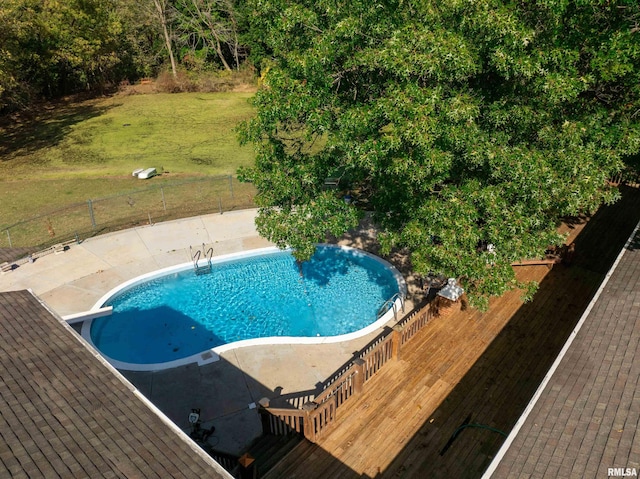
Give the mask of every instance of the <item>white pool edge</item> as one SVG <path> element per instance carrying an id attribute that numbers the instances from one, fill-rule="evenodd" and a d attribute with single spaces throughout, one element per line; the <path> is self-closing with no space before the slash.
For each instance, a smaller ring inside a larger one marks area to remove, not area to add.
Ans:
<path id="1" fill-rule="evenodd" d="M 300 337 L 280 336 L 250 339 L 233 342 L 218 346 L 181 359 L 161 363 L 139 364 L 122 362 L 107 356 L 93 343 L 90 332 L 93 319 L 98 311 L 104 310 L 104 304 L 115 295 L 123 291 L 139 284 L 159 277 L 193 268 L 193 262 L 183 263 L 153 271 L 136 277 L 122 283 L 102 296 L 86 314 L 88 319 L 83 322 L 80 335 L 101 355 L 115 368 L 129 371 L 148 372 L 168 369 L 195 363 L 202 366 L 219 360 L 221 354 L 239 348 L 254 346 L 281 345 L 312 345 L 344 342 L 356 339 L 369 334 L 383 327 L 392 320 L 397 318 L 397 311 L 404 311 L 404 304 L 407 294 L 407 287 L 404 278 L 394 266 L 382 258 L 362 250 L 348 246 L 331 244 L 320 244 L 317 246 L 328 246 L 342 249 L 364 255 L 382 264 L 391 271 L 397 283 L 400 297 L 396 298 L 394 305 L 383 315 L 367 327 L 351 333 L 335 336 L 309 337 Z M 274 246 L 217 256 L 211 259 L 212 264 L 287 251 Z"/>

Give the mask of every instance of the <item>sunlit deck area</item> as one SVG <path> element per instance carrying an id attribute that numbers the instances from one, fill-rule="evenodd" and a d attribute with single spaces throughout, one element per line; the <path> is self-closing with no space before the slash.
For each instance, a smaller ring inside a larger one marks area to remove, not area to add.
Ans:
<path id="1" fill-rule="evenodd" d="M 572 266 L 523 266 L 518 269 L 519 279 L 539 281 L 540 288 L 533 302 L 522 304 L 519 292 L 513 292 L 493 301 L 486 314 L 471 310 L 435 318 L 403 348 L 400 358 L 389 362 L 365 384 L 363 393 L 344 403 L 337 411 L 336 425 L 313 444 L 305 440 L 267 474 L 268 478 L 293 478 L 360 477 L 364 478 L 409 477 L 480 477 L 521 414 L 589 303 L 640 217 L 640 196 L 636 190 L 625 189 L 623 200 L 615 206 L 602 208 L 588 223 L 568 225 L 569 241 L 575 241 L 576 253 Z"/>

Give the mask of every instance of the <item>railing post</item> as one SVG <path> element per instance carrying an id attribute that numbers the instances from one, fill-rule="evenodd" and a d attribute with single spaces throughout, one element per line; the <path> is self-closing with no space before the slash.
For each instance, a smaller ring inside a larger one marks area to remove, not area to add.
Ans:
<path id="1" fill-rule="evenodd" d="M 238 459 L 239 469 L 240 467 L 239 474 L 240 479 L 257 479 L 257 470 L 255 460 L 249 453 L 246 453 Z"/>
<path id="2" fill-rule="evenodd" d="M 270 404 L 270 400 L 264 396 L 258 403 L 258 410 L 261 421 L 262 429 L 263 434 L 270 434 L 273 432 L 271 427 L 270 420 L 270 414 L 267 410 Z"/>
<path id="3" fill-rule="evenodd" d="M 366 361 L 360 358 L 356 358 L 353 362 L 352 361 L 354 374 L 353 381 L 354 395 L 358 395 L 362 392 L 365 380 L 365 369 Z"/>
<path id="4" fill-rule="evenodd" d="M 314 414 L 319 404 L 312 402 L 307 402 L 302 406 L 302 410 L 305 412 L 303 428 L 305 438 L 309 440 L 310 442 L 315 443 L 316 439 L 315 421 Z"/>
<path id="5" fill-rule="evenodd" d="M 400 355 L 401 340 L 403 327 L 400 325 L 395 325 L 392 329 L 391 337 L 392 353 L 392 359 L 397 360 L 399 359 Z"/>

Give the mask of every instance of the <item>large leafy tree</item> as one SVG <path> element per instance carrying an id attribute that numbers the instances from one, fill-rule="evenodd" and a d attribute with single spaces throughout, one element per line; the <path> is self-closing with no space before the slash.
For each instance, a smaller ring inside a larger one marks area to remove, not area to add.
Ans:
<path id="1" fill-rule="evenodd" d="M 114 80 L 113 71 L 125 55 L 122 41 L 123 23 L 116 12 L 121 0 L 100 1 L 96 0 L 4 0 L 0 6 L 0 109 L 23 106 L 39 95 L 54 96 L 84 89 L 92 89 Z"/>
<path id="2" fill-rule="evenodd" d="M 19 70 L 18 60 L 16 58 L 20 39 L 24 34 L 24 26 L 20 16 L 13 14 L 15 7 L 12 1 L 0 9 L 0 111 L 7 105 L 19 104 L 20 100 L 20 79 L 18 74 Z"/>
<path id="3" fill-rule="evenodd" d="M 607 179 L 622 168 L 625 156 L 640 152 L 640 6 L 636 0 L 542 0 L 516 3 L 497 0 L 414 1 L 252 0 L 254 38 L 261 38 L 260 50 L 270 54 L 264 66 L 264 86 L 256 95 L 257 116 L 241 128 L 241 138 L 257 145 L 256 166 L 241 173 L 257 186 L 260 211 L 256 222 L 260 233 L 281 246 L 292 246 L 301 260 L 311 255 L 315 243 L 330 234 L 337 235 L 356 225 L 363 209 L 370 209 L 383 232 L 380 238 L 385 252 L 394 247 L 408 247 L 416 272 L 437 271 L 461 280 L 473 304 L 483 307 L 488 299 L 518 285 L 511 262 L 541 256 L 549 245 L 562 243 L 556 229 L 562 217 L 590 211 L 616 199 L 617 192 L 608 186 Z M 336 175 L 357 200 L 354 206 L 324 187 L 325 178 Z"/>
<path id="4" fill-rule="evenodd" d="M 220 64 L 226 69 L 239 68 L 240 62 L 246 59 L 247 51 L 240 43 L 240 36 L 246 33 L 247 24 L 242 13 L 245 3 L 241 0 L 0 0 L 0 112 L 23 108 L 42 97 L 54 97 L 82 90 L 93 90 L 116 84 L 122 80 L 155 75 L 165 62 L 170 64 L 173 75 L 177 77 L 179 67 L 188 68 L 205 65 L 213 60 L 212 65 Z M 188 52 L 178 50 L 179 46 L 188 46 Z"/>

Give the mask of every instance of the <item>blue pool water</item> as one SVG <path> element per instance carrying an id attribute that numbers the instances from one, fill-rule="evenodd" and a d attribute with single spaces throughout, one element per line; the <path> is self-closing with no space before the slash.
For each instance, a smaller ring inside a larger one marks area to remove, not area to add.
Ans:
<path id="1" fill-rule="evenodd" d="M 196 275 L 192 268 L 162 276 L 127 289 L 105 303 L 113 308 L 113 315 L 94 319 L 90 331 L 91 341 L 107 357 L 126 363 L 145 364 L 161 363 L 185 358 L 224 344 L 247 339 L 280 336 L 307 337 L 342 335 L 357 331 L 376 321 L 379 308 L 400 289 L 392 270 L 383 263 L 358 251 L 320 245 L 311 261 L 298 265 L 289 252 L 277 252 L 213 264 L 211 274 Z"/>

